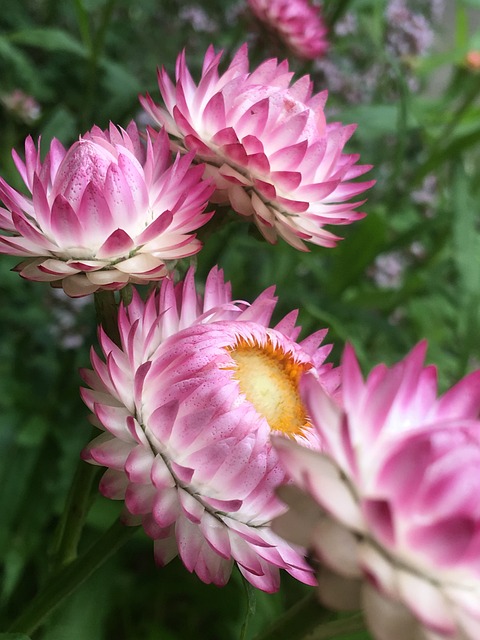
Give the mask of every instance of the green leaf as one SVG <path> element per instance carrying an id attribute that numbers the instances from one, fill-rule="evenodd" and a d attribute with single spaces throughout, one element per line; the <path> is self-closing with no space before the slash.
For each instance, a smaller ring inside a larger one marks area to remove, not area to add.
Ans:
<path id="1" fill-rule="evenodd" d="M 102 81 L 102 85 L 111 97 L 105 106 L 111 113 L 130 100 L 136 101 L 138 95 L 142 90 L 142 86 L 137 77 L 130 72 L 127 68 L 109 59 L 101 59 L 100 65 L 104 74 Z"/>
<path id="2" fill-rule="evenodd" d="M 457 48 L 462 48 L 468 40 L 469 24 L 469 20 L 466 12 L 464 8 L 458 8 L 456 13 L 455 36 L 455 43 Z"/>
<path id="3" fill-rule="evenodd" d="M 18 84 L 25 83 L 30 91 L 38 81 L 37 77 L 37 73 L 33 65 L 25 54 L 16 47 L 11 44 L 5 36 L 0 36 L 0 59 L 3 59 L 8 62 L 11 72 L 15 77 Z"/>
<path id="4" fill-rule="evenodd" d="M 29 484 L 35 476 L 35 468 L 41 458 L 42 449 L 38 447 L 33 447 L 26 449 L 18 447 L 12 441 L 2 442 L 2 459 L 0 463 L 0 511 L 2 515 L 2 525 L 0 529 L 0 559 L 3 555 L 3 550 L 7 550 L 9 546 L 8 542 L 12 537 L 11 526 L 22 513 L 28 503 L 29 489 Z M 12 473 L 12 469 L 22 469 L 22 474 Z M 14 495 L 16 500 L 11 500 Z"/>
<path id="5" fill-rule="evenodd" d="M 18 31 L 8 36 L 11 42 L 22 45 L 35 47 L 50 51 L 57 51 L 68 52 L 83 57 L 87 55 L 85 47 L 77 40 L 68 33 L 56 28 L 49 28 L 45 27 Z"/>
<path id="6" fill-rule="evenodd" d="M 100 640 L 105 637 L 104 625 L 115 584 L 111 580 L 112 573 L 116 566 L 115 559 L 93 575 L 68 599 L 60 607 L 46 622 L 46 631 L 45 636 L 50 640 L 65 640 L 68 636 L 68 640 Z"/>
<path id="7" fill-rule="evenodd" d="M 448 145 L 431 155 L 419 169 L 416 176 L 416 182 L 420 183 L 422 179 L 436 168 L 445 162 L 457 156 L 465 150 L 475 145 L 480 142 L 480 128 L 466 134 L 455 137 Z"/>
<path id="8" fill-rule="evenodd" d="M 42 416 L 36 415 L 31 415 L 21 427 L 18 433 L 17 442 L 20 446 L 33 447 L 40 445 L 43 441 L 48 431 L 49 425 Z"/>
<path id="9" fill-rule="evenodd" d="M 0 633 L 0 640 L 31 640 L 30 637 L 24 634 L 20 633 Z"/>
<path id="10" fill-rule="evenodd" d="M 353 233 L 337 248 L 332 260 L 332 273 L 336 274 L 335 280 L 331 282 L 332 292 L 336 295 L 340 294 L 350 285 L 361 277 L 368 266 L 385 245 L 386 231 L 386 224 L 384 218 L 375 212 L 371 212 L 355 229 Z"/>
<path id="11" fill-rule="evenodd" d="M 107 0 L 83 0 L 77 4 L 79 4 L 82 6 L 86 14 L 88 15 L 88 12 L 98 11 L 106 5 Z"/>
<path id="12" fill-rule="evenodd" d="M 439 67 L 446 65 L 456 64 L 460 64 L 462 61 L 466 52 L 465 42 L 460 50 L 460 48 L 456 48 L 440 52 L 436 52 L 430 55 L 419 58 L 415 60 L 415 70 L 418 75 L 426 77 Z M 436 99 L 435 102 L 438 110 L 438 103 Z"/>
<path id="13" fill-rule="evenodd" d="M 74 115 L 62 105 L 59 105 L 50 115 L 48 119 L 44 124 L 42 132 L 42 153 L 45 153 L 48 148 L 51 140 L 55 137 L 65 144 L 69 144 L 78 134 L 76 122 Z"/>
<path id="14" fill-rule="evenodd" d="M 339 615 L 322 607 L 319 603 L 316 594 L 311 593 L 292 607 L 260 634 L 253 640 L 306 640 L 310 638 L 314 640 L 345 640 L 349 637 L 353 640 L 357 640 L 356 634 L 361 634 L 358 640 L 370 637 L 366 633 L 362 614 Z"/>
<path id="15" fill-rule="evenodd" d="M 0 591 L 2 603 L 7 601 L 11 596 L 21 576 L 21 574 L 28 560 L 28 558 L 23 545 L 19 544 L 7 549 L 2 559 L 3 567 L 2 586 Z"/>
<path id="16" fill-rule="evenodd" d="M 399 119 L 399 104 L 391 104 L 356 105 L 342 110 L 340 114 L 340 119 L 344 122 L 354 122 L 359 125 L 354 136 L 368 139 L 372 136 L 376 136 L 396 133 Z M 416 122 L 411 113 L 410 113 L 406 122 L 407 129 L 415 126 Z"/>
<path id="17" fill-rule="evenodd" d="M 476 203 L 470 192 L 470 185 L 468 177 L 462 167 L 459 164 L 456 168 L 453 184 L 452 196 L 454 213 L 453 224 L 454 258 L 462 287 L 468 294 L 476 294 L 480 289 L 480 264 L 478 258 L 480 254 L 480 237 L 476 228 L 478 217 Z"/>

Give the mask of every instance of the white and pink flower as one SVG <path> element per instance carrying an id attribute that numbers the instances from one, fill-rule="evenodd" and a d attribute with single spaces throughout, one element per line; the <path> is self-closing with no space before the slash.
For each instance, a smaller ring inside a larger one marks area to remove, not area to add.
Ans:
<path id="1" fill-rule="evenodd" d="M 379 365 L 364 382 L 352 349 L 347 346 L 342 363 L 342 406 L 330 399 L 314 378 L 307 373 L 303 382 L 303 396 L 312 421 L 324 445 L 322 454 L 277 437 L 275 443 L 281 462 L 296 486 L 281 487 L 280 494 L 291 509 L 272 524 L 274 530 L 288 539 L 308 547 L 319 564 L 318 574 L 320 599 L 329 606 L 340 609 L 364 608 L 369 628 L 377 640 L 475 640 L 480 637 L 480 423 L 480 371 L 470 374 L 441 397 L 437 399 L 436 369 L 423 366 L 425 344 L 420 344 L 401 362 L 391 368 Z"/>
<path id="2" fill-rule="evenodd" d="M 208 275 L 203 300 L 197 293 L 191 269 L 183 282 L 175 286 L 168 279 L 144 303 L 136 293 L 128 307 L 120 307 L 119 324 L 121 346 L 115 345 L 101 330 L 100 337 L 103 359 L 92 350 L 92 369 L 83 372 L 88 388 L 83 389 L 83 397 L 103 433 L 86 447 L 83 458 L 92 463 L 109 467 L 101 480 L 100 491 L 109 498 L 125 500 L 126 523 L 141 523 L 154 542 L 156 560 L 162 567 L 178 554 L 187 568 L 207 583 L 223 585 L 228 581 L 234 561 L 251 584 L 270 593 L 279 588 L 279 568 L 308 584 L 316 583 L 302 549 L 286 542 L 271 531 L 270 520 L 285 510 L 274 489 L 286 478 L 270 440 L 272 430 L 318 449 L 319 441 L 310 424 L 297 388 L 301 374 L 308 369 L 328 392 L 334 393 L 338 384 L 338 371 L 324 362 L 331 346 L 318 346 L 327 331 L 320 331 L 297 343 L 299 327 L 295 326 L 296 312 L 292 312 L 271 329 L 269 323 L 277 301 L 270 287 L 251 304 L 232 300 L 229 283 L 224 283 L 222 272 L 215 268 Z"/>
<path id="3" fill-rule="evenodd" d="M 168 138 L 164 132 L 148 131 L 145 145 L 141 143 L 136 125 L 131 122 L 126 131 L 111 125 L 107 132 L 95 127 L 67 150 L 54 138 L 43 162 L 32 138 L 26 138 L 24 163 L 14 151 L 13 156 L 18 170 L 31 196 L 27 196 L 15 190 L 0 177 L 0 198 L 6 207 L 0 209 L 0 252 L 26 258 L 16 269 L 26 279 L 51 282 L 53 286 L 63 286 L 65 292 L 74 297 L 88 294 L 100 289 L 119 289 L 129 282 L 143 283 L 164 278 L 167 274 L 167 262 L 197 253 L 202 245 L 192 232 L 207 222 L 213 214 L 203 213 L 212 192 L 210 183 L 202 180 L 203 167 L 191 165 L 192 155 L 179 156 L 172 162 Z"/>
<path id="4" fill-rule="evenodd" d="M 364 202 L 347 202 L 371 186 L 373 182 L 353 182 L 371 167 L 356 164 L 359 155 L 342 153 L 345 144 L 355 130 L 355 125 L 344 126 L 339 122 L 327 124 L 324 112 L 326 92 L 313 95 L 313 83 L 308 75 L 293 83 L 287 61 L 267 60 L 254 71 L 249 71 L 247 47 L 242 46 L 222 75 L 218 70 L 222 53 L 216 55 L 211 46 L 206 53 L 200 82 L 196 86 L 187 67 L 184 52 L 177 58 L 175 85 L 164 69 L 159 71 L 158 83 L 165 106 L 159 105 L 148 95 L 140 100 L 150 116 L 168 131 L 174 148 L 183 152 L 194 151 L 198 161 L 206 163 L 206 174 L 215 180 L 217 190 L 212 201 L 229 204 L 237 213 L 253 221 L 267 240 L 273 244 L 281 237 L 297 249 L 307 250 L 306 242 L 331 247 L 340 239 L 325 229 L 325 225 L 344 225 L 364 217 L 354 209 Z"/>
<path id="5" fill-rule="evenodd" d="M 327 29 L 322 16 L 321 7 L 313 4 L 307 0 L 248 0 L 249 7 L 259 21 L 274 37 L 297 57 L 306 60 L 313 60 L 324 55 L 328 48 Z"/>

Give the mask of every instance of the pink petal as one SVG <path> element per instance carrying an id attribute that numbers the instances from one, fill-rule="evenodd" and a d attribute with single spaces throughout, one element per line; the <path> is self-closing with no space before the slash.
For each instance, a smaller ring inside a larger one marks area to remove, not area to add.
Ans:
<path id="1" fill-rule="evenodd" d="M 135 246 L 134 242 L 127 232 L 120 228 L 118 228 L 110 234 L 110 235 L 96 252 L 96 257 L 100 259 L 111 258 L 127 255 Z"/>
<path id="2" fill-rule="evenodd" d="M 78 219 L 77 215 L 71 205 L 64 196 L 60 194 L 56 198 L 52 206 L 50 223 L 53 235 L 57 238 L 63 247 L 75 247 L 82 246 L 84 239 L 84 233 Z"/>

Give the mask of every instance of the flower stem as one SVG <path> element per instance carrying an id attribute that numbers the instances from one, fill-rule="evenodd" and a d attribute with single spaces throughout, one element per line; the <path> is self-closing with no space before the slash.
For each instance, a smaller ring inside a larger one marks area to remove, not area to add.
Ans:
<path id="1" fill-rule="evenodd" d="M 316 592 L 312 592 L 305 597 L 288 610 L 272 624 L 253 640 L 302 640 L 308 637 L 308 640 L 331 640 L 344 634 L 365 629 L 361 613 L 346 618 L 332 619 L 337 615 L 326 610 L 319 604 Z"/>
<path id="2" fill-rule="evenodd" d="M 83 43 L 89 54 L 85 84 L 84 101 L 82 112 L 82 129 L 86 129 L 90 127 L 93 113 L 99 74 L 99 67 L 104 47 L 106 33 L 116 1 L 117 0 L 107 0 L 103 5 L 103 9 L 100 18 L 100 26 L 95 30 L 90 24 L 90 20 L 89 11 L 83 0 L 75 0 L 74 5 L 78 26 Z"/>
<path id="3" fill-rule="evenodd" d="M 16 619 L 8 630 L 10 632 L 20 632 L 29 635 L 33 633 L 50 613 L 69 595 L 77 589 L 82 583 L 126 542 L 130 539 L 137 528 L 124 526 L 118 519 L 84 554 L 55 574 L 47 584 L 25 608 L 20 616 Z"/>
<path id="4" fill-rule="evenodd" d="M 52 574 L 45 590 L 42 589 L 18 621 L 23 627 L 15 626 L 15 630 L 21 629 L 28 632 L 32 624 L 38 626 L 45 615 L 56 606 L 55 597 L 61 600 L 74 590 L 99 564 L 90 565 L 82 560 L 82 570 L 78 569 L 77 555 L 79 543 L 87 515 L 93 500 L 93 485 L 99 469 L 79 459 L 66 501 L 65 508 L 58 525 L 52 549 Z M 120 341 L 117 322 L 117 305 L 113 291 L 98 291 L 95 296 L 96 321 L 102 325 L 108 336 L 118 344 Z M 100 550 L 103 538 L 99 538 Z M 116 528 L 111 529 L 116 535 Z M 33 622 L 29 621 L 31 614 Z"/>
<path id="5" fill-rule="evenodd" d="M 78 545 L 86 518 L 93 499 L 92 490 L 93 484 L 98 468 L 79 460 L 67 498 L 65 508 L 58 526 L 52 550 L 53 561 L 52 566 L 54 572 L 76 559 Z M 120 340 L 118 331 L 117 318 L 117 305 L 113 291 L 99 291 L 94 294 L 97 323 L 101 324 L 109 337 L 118 344 Z"/>
<path id="6" fill-rule="evenodd" d="M 115 292 L 108 290 L 98 290 L 94 295 L 95 306 L 97 318 L 97 322 L 102 325 L 104 330 L 110 339 L 118 345 L 120 345 L 120 338 L 117 321 L 118 311 L 118 306 L 115 297 Z"/>
<path id="7" fill-rule="evenodd" d="M 80 460 L 76 469 L 66 502 L 65 508 L 58 526 L 55 541 L 51 552 L 53 557 L 52 570 L 55 572 L 76 559 L 78 546 L 83 526 L 94 496 L 92 491 L 94 480 L 98 472 L 98 468 Z"/>

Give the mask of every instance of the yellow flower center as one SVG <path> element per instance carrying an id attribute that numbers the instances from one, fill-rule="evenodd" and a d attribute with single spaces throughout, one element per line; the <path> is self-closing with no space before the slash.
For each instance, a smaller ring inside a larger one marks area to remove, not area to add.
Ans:
<path id="1" fill-rule="evenodd" d="M 290 352 L 286 352 L 279 346 L 272 343 L 268 335 L 265 344 L 261 345 L 254 341 L 250 341 L 240 338 L 235 346 L 227 350 L 236 364 L 231 368 L 235 371 L 233 377 L 238 380 L 241 391 L 255 408 L 257 412 L 265 418 L 272 430 L 280 431 L 291 437 L 302 434 L 305 428 L 310 426 L 305 408 L 300 397 L 298 385 L 302 373 L 311 368 L 311 364 L 296 361 L 294 355 Z"/>

